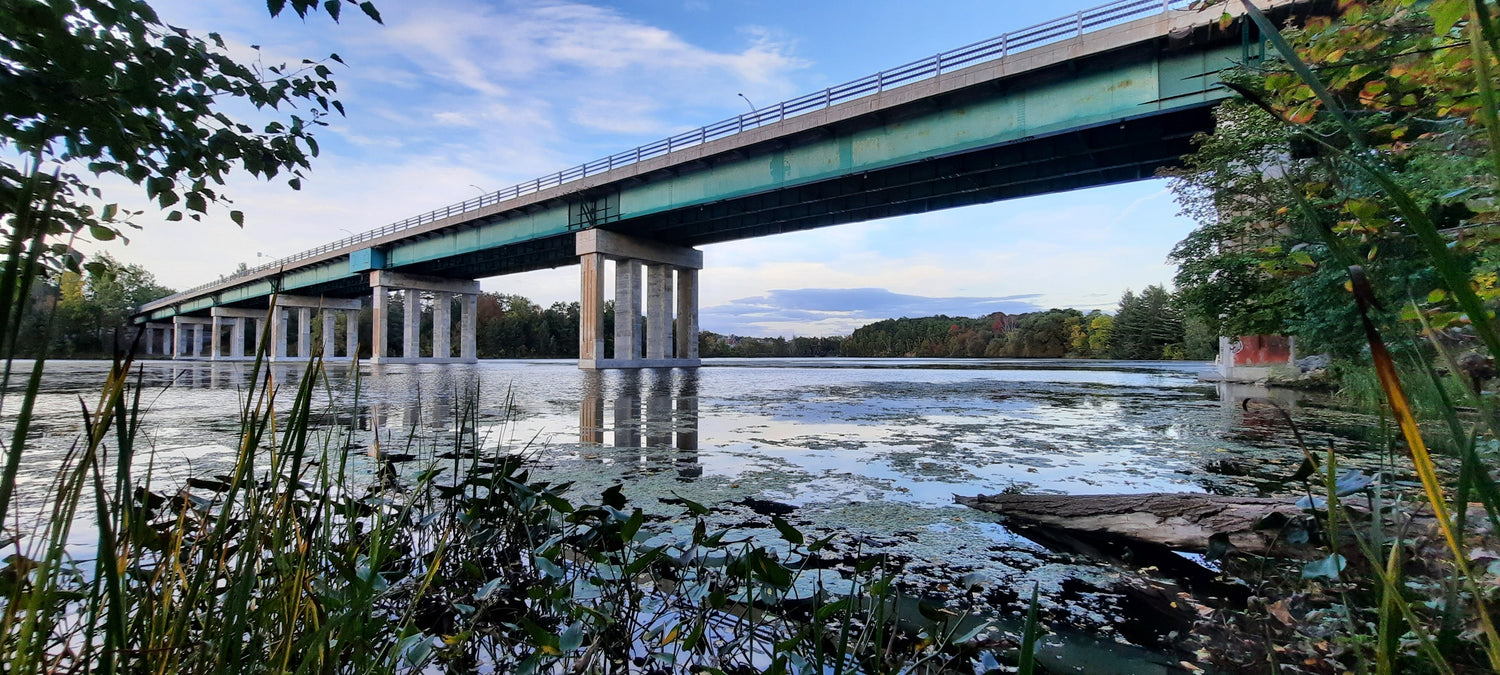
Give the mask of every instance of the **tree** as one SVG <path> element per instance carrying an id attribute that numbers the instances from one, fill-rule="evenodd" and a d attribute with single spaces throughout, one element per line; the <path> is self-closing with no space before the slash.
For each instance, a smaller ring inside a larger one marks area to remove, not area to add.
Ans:
<path id="1" fill-rule="evenodd" d="M 1184 328 L 1182 317 L 1170 293 L 1158 285 L 1150 285 L 1139 296 L 1127 290 L 1123 296 L 1113 322 L 1110 338 L 1110 357 L 1118 359 L 1148 359 L 1181 358 L 1183 354 Z"/>
<path id="2" fill-rule="evenodd" d="M 1381 306 L 1375 313 L 1376 323 L 1389 324 L 1412 298 L 1440 329 L 1458 318 L 1424 252 L 1369 170 L 1388 175 L 1453 242 L 1452 252 L 1469 271 L 1470 285 L 1489 298 L 1499 295 L 1500 253 L 1496 253 L 1492 191 L 1479 109 L 1475 63 L 1459 22 L 1466 4 L 1461 0 L 1341 2 L 1339 18 L 1315 17 L 1282 32 L 1299 56 L 1319 73 L 1333 101 L 1333 110 L 1284 63 L 1273 60 L 1262 69 L 1226 73 L 1225 79 L 1243 98 L 1219 105 L 1215 134 L 1202 136 L 1171 184 L 1181 206 L 1200 226 L 1171 253 L 1180 270 L 1176 280 L 1188 315 L 1222 334 L 1290 333 L 1307 348 L 1356 357 L 1363 348 L 1354 301 L 1345 286 L 1348 266 L 1359 263 L 1373 283 Z M 1361 147 L 1357 154 L 1344 150 L 1349 141 Z"/>
<path id="3" fill-rule="evenodd" d="M 200 37 L 162 22 L 147 3 L 133 0 L 0 0 L 0 141 L 0 234 L 7 252 L 65 234 L 113 240 L 128 217 L 111 204 L 96 212 L 88 202 L 101 196 L 86 174 L 119 176 L 141 187 L 170 220 L 201 219 L 211 205 L 232 203 L 219 187 L 237 170 L 268 179 L 288 173 L 287 184 L 297 190 L 318 148 L 312 132 L 330 111 L 342 111 L 329 63 L 343 63 L 336 54 L 295 66 L 235 62 L 218 33 Z M 270 0 L 267 7 L 274 16 L 289 7 L 302 18 L 324 10 L 337 22 L 344 2 L 358 6 L 370 19 L 381 20 L 372 3 L 353 0 Z M 17 215 L 42 202 L 50 202 L 52 217 L 22 233 Z M 47 261 L 77 269 L 77 259 L 61 239 L 47 245 Z M 228 114 L 242 104 L 266 119 L 257 128 Z M 235 209 L 228 214 L 235 223 L 243 224 L 243 214 Z"/>
<path id="4" fill-rule="evenodd" d="M 68 270 L 61 273 L 54 284 L 42 284 L 39 288 L 56 288 L 57 296 L 55 307 L 42 302 L 32 306 L 23 321 L 29 325 L 45 326 L 45 313 L 56 310 L 54 352 L 70 355 L 106 355 L 116 346 L 117 331 L 140 305 L 171 294 L 173 290 L 158 284 L 152 274 L 139 265 L 121 263 L 107 254 L 101 254 L 87 270 L 80 272 Z M 35 353 L 36 343 L 28 343 L 26 353 Z"/>

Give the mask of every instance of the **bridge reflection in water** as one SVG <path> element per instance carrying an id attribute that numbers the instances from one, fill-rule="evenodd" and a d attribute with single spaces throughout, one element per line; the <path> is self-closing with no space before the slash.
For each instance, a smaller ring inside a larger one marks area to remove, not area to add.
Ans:
<path id="1" fill-rule="evenodd" d="M 696 369 L 643 369 L 618 371 L 609 375 L 596 371 L 584 371 L 579 418 L 579 444 L 605 447 L 684 451 L 674 456 L 679 478 L 696 478 L 702 476 L 702 467 L 698 464 L 699 376 Z M 661 460 L 648 451 L 638 458 L 643 461 Z"/>

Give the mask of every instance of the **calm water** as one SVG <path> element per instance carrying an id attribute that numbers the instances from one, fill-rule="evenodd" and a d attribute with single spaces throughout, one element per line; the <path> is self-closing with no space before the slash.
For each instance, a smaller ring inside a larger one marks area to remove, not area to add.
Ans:
<path id="1" fill-rule="evenodd" d="M 1055 556 L 1006 531 L 994 517 L 952 505 L 952 495 L 1006 491 L 1088 493 L 1168 491 L 1277 492 L 1302 459 L 1283 420 L 1267 406 L 1242 407 L 1239 399 L 1265 391 L 1224 392 L 1196 379 L 1202 363 L 981 360 L 711 360 L 700 370 L 585 373 L 571 361 L 495 361 L 472 365 L 366 367 L 356 402 L 347 365 L 331 365 L 321 399 L 345 425 L 355 421 L 359 446 L 399 453 L 411 439 L 439 437 L 455 425 L 455 406 L 469 390 L 478 391 L 480 426 L 492 446 L 502 443 L 534 453 L 540 471 L 575 483 L 574 500 L 587 502 L 618 481 L 636 505 L 667 517 L 657 525 L 670 531 L 679 508 L 658 501 L 676 495 L 721 507 L 715 517 L 730 525 L 765 529 L 755 510 L 772 501 L 795 508 L 787 519 L 805 528 L 848 531 L 874 546 L 909 557 L 914 570 L 937 584 L 969 574 L 1000 594 L 1038 582 L 1055 598 L 1067 594 L 1072 620 L 1108 633 L 1121 627 L 1105 569 Z M 148 362 L 145 434 L 155 450 L 153 470 L 158 486 L 195 474 L 221 473 L 232 461 L 238 415 L 249 366 Z M 35 451 L 20 471 L 21 511 L 44 498 L 62 458 L 81 430 L 80 397 L 92 405 L 107 365 L 101 362 L 49 363 L 36 421 Z M 1370 420 L 1283 401 L 1317 449 L 1333 443 L 1356 465 L 1364 455 Z M 299 366 L 276 366 L 280 381 L 294 383 Z M 1 421 L 11 424 L 17 400 L 11 396 Z M 290 403 L 290 383 L 279 403 Z"/>

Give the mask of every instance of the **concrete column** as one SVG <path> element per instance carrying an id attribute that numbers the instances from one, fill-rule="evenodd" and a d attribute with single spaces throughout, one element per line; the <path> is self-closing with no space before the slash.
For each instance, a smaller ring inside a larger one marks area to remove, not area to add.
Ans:
<path id="1" fill-rule="evenodd" d="M 387 331 L 387 309 L 388 301 L 387 288 L 383 286 L 377 286 L 373 288 L 372 301 L 372 362 L 378 363 L 386 359 L 388 346 Z"/>
<path id="2" fill-rule="evenodd" d="M 614 359 L 639 359 L 641 355 L 641 283 L 642 263 L 637 260 L 622 259 L 616 262 L 615 310 L 614 337 Z"/>
<path id="3" fill-rule="evenodd" d="M 461 323 L 461 358 L 467 362 L 477 362 L 477 293 L 462 294 Z"/>
<path id="4" fill-rule="evenodd" d="M 244 339 L 245 325 L 250 319 L 242 317 L 232 319 L 231 330 L 230 358 L 240 359 L 244 357 Z"/>
<path id="5" fill-rule="evenodd" d="M 359 311 L 346 312 L 346 358 L 353 360 L 358 357 L 359 343 Z"/>
<path id="6" fill-rule="evenodd" d="M 331 359 L 336 357 L 336 349 L 335 336 L 336 326 L 335 315 L 333 311 L 326 309 L 320 311 L 322 319 L 322 358 L 327 359 Z"/>
<path id="7" fill-rule="evenodd" d="M 404 292 L 404 320 L 403 343 L 403 356 L 408 359 L 415 359 L 420 357 L 420 334 L 419 330 L 421 309 L 420 300 L 420 291 L 407 288 Z"/>
<path id="8" fill-rule="evenodd" d="M 698 344 L 699 325 L 698 320 L 698 290 L 697 277 L 698 271 L 694 269 L 678 268 L 676 277 L 677 281 L 676 349 L 676 359 L 699 359 Z"/>
<path id="9" fill-rule="evenodd" d="M 310 358 L 312 312 L 312 308 L 308 307 L 300 307 L 298 311 L 298 335 L 297 342 L 298 348 L 297 356 L 300 360 Z"/>
<path id="10" fill-rule="evenodd" d="M 221 352 L 221 334 L 222 330 L 221 317 L 217 316 L 213 316 L 211 320 L 210 350 L 209 353 L 211 359 L 219 359 Z"/>
<path id="11" fill-rule="evenodd" d="M 450 294 L 436 291 L 433 295 L 433 324 L 432 359 L 446 359 L 451 358 L 451 304 L 452 298 Z"/>
<path id="12" fill-rule="evenodd" d="M 581 294 L 580 339 L 579 355 L 581 360 L 595 360 L 604 358 L 604 342 L 602 332 L 604 301 L 603 292 L 604 288 L 603 279 L 604 255 L 597 253 L 588 253 L 580 256 L 581 268 Z"/>
<path id="13" fill-rule="evenodd" d="M 277 308 L 273 311 L 275 315 L 272 323 L 274 359 L 283 359 L 287 358 L 288 336 L 288 310 Z"/>
<path id="14" fill-rule="evenodd" d="M 250 326 L 253 338 L 254 348 L 254 352 L 258 355 L 262 349 L 263 343 L 265 337 L 264 333 L 266 326 L 264 317 L 251 320 Z"/>
<path id="15" fill-rule="evenodd" d="M 156 329 L 148 324 L 144 326 L 145 334 L 145 351 L 147 355 L 154 355 L 155 338 Z"/>
<path id="16" fill-rule="evenodd" d="M 199 324 L 192 324 L 190 327 L 190 355 L 196 357 L 201 355 L 202 345 L 202 326 Z"/>
<path id="17" fill-rule="evenodd" d="M 181 324 L 174 323 L 170 330 L 170 335 L 172 343 L 172 348 L 171 352 L 174 359 L 179 359 L 186 356 L 186 340 L 185 331 L 181 330 Z"/>
<path id="18" fill-rule="evenodd" d="M 671 267 L 654 263 L 648 267 L 646 300 L 647 306 L 646 359 L 662 359 L 669 358 L 672 308 Z"/>

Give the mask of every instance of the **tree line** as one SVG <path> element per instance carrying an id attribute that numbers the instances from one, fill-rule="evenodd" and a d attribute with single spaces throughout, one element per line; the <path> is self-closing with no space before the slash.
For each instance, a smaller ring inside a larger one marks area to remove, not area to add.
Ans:
<path id="1" fill-rule="evenodd" d="M 1213 358 L 1213 340 L 1201 323 L 1184 317 L 1178 298 L 1159 286 L 1150 286 L 1140 293 L 1126 292 L 1114 314 L 1063 309 L 1017 314 L 997 313 L 977 318 L 939 316 L 882 320 L 857 329 L 849 337 L 747 337 L 700 332 L 701 357 L 756 357 L 1099 358 L 1132 359 Z M 63 271 L 35 285 L 24 320 L 19 352 L 35 357 L 49 334 L 52 357 L 105 357 L 128 344 L 134 333 L 124 331 L 128 317 L 141 305 L 173 293 L 140 265 L 122 263 L 105 254 L 80 271 Z M 580 303 L 557 302 L 545 307 L 515 294 L 482 293 L 477 300 L 476 348 L 479 358 L 578 358 Z M 388 350 L 393 354 L 402 354 L 404 304 L 397 302 L 389 304 Z M 361 313 L 359 325 L 362 357 L 370 356 L 372 312 L 367 306 Z M 607 352 L 613 350 L 613 302 L 606 302 L 603 330 Z M 434 328 L 430 310 L 419 323 L 423 342 L 430 345 Z M 312 322 L 313 343 L 321 342 L 321 321 Z M 341 344 L 345 337 L 345 325 L 337 322 L 335 341 Z M 451 344 L 460 344 L 456 319 Z M 297 317 L 293 312 L 290 320 L 294 331 Z"/>
<path id="2" fill-rule="evenodd" d="M 1086 313 L 1076 309 L 1059 309 L 1017 314 L 996 313 L 977 318 L 945 316 L 887 319 L 858 328 L 846 337 L 808 338 L 771 338 L 728 336 L 706 331 L 700 335 L 700 355 L 707 357 L 811 357 L 830 356 L 890 358 L 909 357 L 936 358 L 1034 358 L 1213 359 L 1217 339 L 1202 322 L 1185 317 L 1178 298 L 1161 286 L 1149 286 L 1139 294 L 1127 290 L 1113 315 L 1096 310 Z"/>

